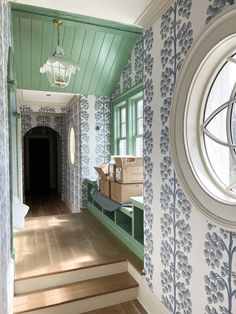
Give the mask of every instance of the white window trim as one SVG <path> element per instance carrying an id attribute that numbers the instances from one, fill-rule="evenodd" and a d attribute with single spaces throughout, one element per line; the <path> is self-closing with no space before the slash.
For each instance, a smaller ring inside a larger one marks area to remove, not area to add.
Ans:
<path id="1" fill-rule="evenodd" d="M 222 65 L 219 60 L 223 62 L 225 58 L 236 51 L 236 30 L 235 26 L 236 14 L 236 6 L 231 6 L 227 9 L 210 23 L 195 43 L 188 55 L 179 74 L 172 105 L 171 114 L 170 142 L 173 159 L 176 171 L 185 191 L 195 205 L 205 216 L 222 225 L 229 227 L 236 227 L 236 199 L 223 192 L 223 189 L 215 184 L 208 170 L 207 159 L 205 155 L 201 125 L 204 107 L 209 89 L 216 74 Z"/>

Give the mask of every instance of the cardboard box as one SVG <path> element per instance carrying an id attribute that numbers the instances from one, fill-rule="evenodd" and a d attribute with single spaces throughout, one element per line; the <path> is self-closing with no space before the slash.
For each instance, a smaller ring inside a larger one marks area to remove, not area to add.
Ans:
<path id="1" fill-rule="evenodd" d="M 106 180 L 99 179 L 99 189 L 102 194 L 107 197 L 110 198 L 110 182 L 107 178 Z"/>
<path id="2" fill-rule="evenodd" d="M 94 167 L 98 174 L 100 179 L 99 180 L 99 189 L 101 193 L 105 196 L 109 198 L 110 196 L 110 184 L 108 175 L 109 173 L 109 165 L 107 164 L 101 164 L 101 165 Z"/>
<path id="3" fill-rule="evenodd" d="M 94 167 L 98 174 L 100 179 L 105 180 L 107 180 L 109 171 L 108 166 L 108 164 L 101 164 L 101 165 Z"/>
<path id="4" fill-rule="evenodd" d="M 121 183 L 142 183 L 143 181 L 143 157 L 115 157 L 116 170 L 116 174 L 115 181 Z"/>
<path id="5" fill-rule="evenodd" d="M 111 186 L 110 189 L 111 187 L 110 195 L 111 199 L 121 204 L 126 204 L 130 203 L 130 201 L 129 197 L 134 196 L 139 196 L 143 195 L 143 184 L 141 183 L 123 184 L 116 182 L 110 182 Z"/>
<path id="6" fill-rule="evenodd" d="M 114 182 L 115 180 L 115 173 L 116 175 L 115 171 L 116 167 L 115 163 L 110 163 L 108 167 L 109 169 L 109 180 Z"/>

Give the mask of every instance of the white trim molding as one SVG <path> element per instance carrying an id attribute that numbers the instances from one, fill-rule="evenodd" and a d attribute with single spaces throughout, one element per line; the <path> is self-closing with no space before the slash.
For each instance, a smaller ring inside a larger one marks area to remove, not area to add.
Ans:
<path id="1" fill-rule="evenodd" d="M 145 29 L 147 29 L 152 26 L 157 19 L 163 14 L 174 1 L 175 0 L 152 0 L 151 2 L 142 13 L 136 20 L 134 23 L 135 24 L 136 24 L 143 27 Z"/>
<path id="2" fill-rule="evenodd" d="M 131 275 L 138 283 L 139 284 L 137 298 L 140 303 L 149 314 L 170 314 L 169 312 L 158 297 L 151 291 L 147 284 L 145 277 L 137 272 L 137 271 L 128 261 L 128 271 Z"/>

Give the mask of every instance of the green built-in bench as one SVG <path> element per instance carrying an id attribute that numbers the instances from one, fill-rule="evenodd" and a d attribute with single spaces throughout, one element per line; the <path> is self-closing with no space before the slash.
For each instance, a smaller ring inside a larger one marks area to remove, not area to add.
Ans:
<path id="1" fill-rule="evenodd" d="M 112 212 L 104 209 L 98 204 L 94 201 L 91 195 L 92 188 L 96 181 L 97 180 L 91 179 L 86 179 L 87 183 L 87 207 L 105 226 L 127 246 L 140 258 L 143 259 L 143 253 L 144 249 L 143 244 L 143 196 L 131 197 L 130 196 L 131 204 L 125 205 L 121 205 L 120 208 Z"/>

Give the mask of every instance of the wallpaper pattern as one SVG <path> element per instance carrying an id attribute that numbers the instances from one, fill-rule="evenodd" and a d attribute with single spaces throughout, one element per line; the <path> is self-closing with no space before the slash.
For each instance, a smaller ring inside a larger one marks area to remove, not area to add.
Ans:
<path id="1" fill-rule="evenodd" d="M 80 141 L 79 131 L 80 133 L 79 124 L 79 98 L 65 115 L 63 122 L 64 131 L 62 143 L 63 167 L 63 188 L 64 194 L 69 201 L 73 204 L 76 209 L 80 209 L 80 186 L 79 188 L 80 182 L 80 150 L 79 146 L 80 144 L 79 139 Z M 73 166 L 69 163 L 68 158 L 68 134 L 71 122 L 74 128 L 75 132 L 75 161 Z"/>
<path id="2" fill-rule="evenodd" d="M 87 192 L 87 186 L 85 180 L 85 178 L 89 176 L 90 172 L 89 166 L 90 162 L 90 149 L 89 142 L 90 138 L 89 129 L 89 105 L 88 96 L 86 95 L 81 95 L 80 100 L 80 144 L 81 142 L 80 160 L 81 160 L 80 164 L 81 182 L 80 180 L 81 205 L 82 207 L 86 207 Z"/>
<path id="3" fill-rule="evenodd" d="M 21 112 L 21 118 L 22 132 L 22 136 L 23 136 L 32 128 L 40 126 L 44 126 L 49 127 L 53 129 L 59 133 L 61 136 L 63 131 L 63 126 L 62 115 L 57 114 L 59 115 L 52 114 L 54 115 L 48 114 L 44 114 L 34 113 L 29 111 L 26 113 L 25 111 Z"/>
<path id="4" fill-rule="evenodd" d="M 207 264 L 211 270 L 210 270 L 209 274 L 205 275 L 205 287 L 208 303 L 205 309 L 207 314 L 216 314 L 220 313 L 225 314 L 229 314 L 234 313 L 235 309 L 236 289 L 236 274 L 235 270 L 236 240 L 236 233 L 234 232 L 225 230 L 221 228 L 218 230 L 213 224 L 209 223 L 208 226 L 208 231 L 206 235 L 206 240 L 204 244 L 205 247 L 204 252 Z M 222 302 L 226 301 L 226 303 Z"/>
<path id="5" fill-rule="evenodd" d="M 80 165 L 81 179 L 81 184 L 80 182 L 82 199 L 81 206 L 85 208 L 87 197 L 87 187 L 85 178 L 96 178 L 97 174 L 94 169 L 94 166 L 105 162 L 109 162 L 111 153 L 111 120 L 110 99 L 109 97 L 86 95 L 80 95 L 80 137 L 81 149 L 80 153 L 81 159 Z"/>
<path id="6" fill-rule="evenodd" d="M 154 246 L 152 230 L 153 226 L 154 215 L 152 211 L 153 195 L 153 185 L 152 181 L 153 171 L 153 163 L 152 159 L 153 147 L 153 135 L 152 131 L 153 121 L 153 112 L 152 108 L 153 92 L 153 83 L 152 79 L 153 63 L 152 51 L 153 41 L 153 33 L 152 29 L 150 29 L 144 33 L 144 71 L 143 75 L 144 93 L 144 149 L 143 153 L 144 157 L 144 236 L 145 240 L 144 249 L 144 265 L 146 273 L 146 279 L 149 286 L 151 290 L 153 289 L 152 280 L 153 276 L 154 268 L 152 257 Z"/>
<path id="7" fill-rule="evenodd" d="M 160 166 L 160 174 L 162 183 L 160 194 L 160 202 L 162 210 L 161 221 L 161 226 L 162 238 L 160 252 L 163 269 L 161 273 L 162 297 L 162 301 L 171 313 L 192 313 L 191 306 L 191 294 L 188 287 L 190 283 L 192 272 L 192 267 L 189 263 L 188 254 L 191 250 L 192 246 L 192 241 L 191 228 L 189 221 L 191 210 L 191 205 L 180 186 L 178 182 L 172 162 L 169 145 L 169 117 L 170 107 L 176 82 L 178 72 L 187 53 L 193 41 L 193 33 L 192 26 L 190 21 L 192 2 L 191 0 L 178 0 L 162 15 L 161 22 L 161 39 L 162 43 L 161 56 L 161 63 L 162 67 L 160 92 L 163 100 L 160 110 L 160 116 L 162 124 L 160 142 L 160 148 L 162 159 Z"/>
<path id="8" fill-rule="evenodd" d="M 0 161 L 0 206 L 0 266 L 1 270 L 0 275 L 0 313 L 8 314 L 12 314 L 13 290 L 11 287 L 13 284 L 13 274 L 10 266 L 11 264 L 11 254 L 10 239 L 11 235 L 10 226 L 10 216 L 9 183 L 9 158 L 8 135 L 8 115 L 7 84 L 7 73 L 8 53 L 8 49 L 10 45 L 10 15 L 7 1 L 0 0 L 0 54 L 1 58 L 0 75 Z"/>
<path id="9" fill-rule="evenodd" d="M 96 146 L 95 150 L 96 154 L 96 164 L 98 165 L 103 163 L 107 163 L 110 161 L 111 149 L 111 117 L 110 102 L 110 98 L 105 96 L 103 97 L 96 97 L 95 102 L 95 121 L 96 127 L 95 125 L 96 135 Z"/>
<path id="10" fill-rule="evenodd" d="M 137 41 L 135 44 L 131 54 L 126 65 L 116 86 L 114 90 L 112 95 L 112 99 L 114 99 L 118 97 L 134 86 L 137 85 L 143 81 L 143 60 L 144 56 L 143 49 L 143 37 L 141 36 Z"/>
<path id="11" fill-rule="evenodd" d="M 228 6 L 234 4 L 234 0 L 208 0 L 210 3 L 207 10 L 207 16 L 206 23 L 207 23 L 219 13 L 220 13 L 225 6 Z"/>

